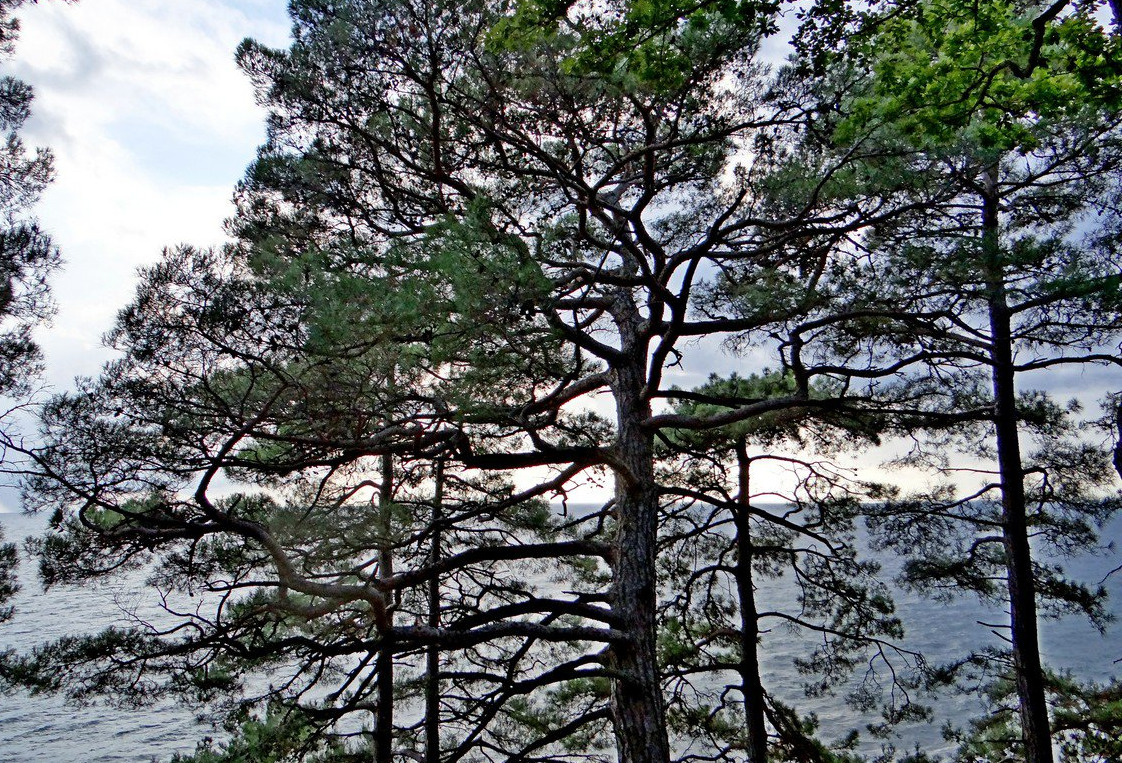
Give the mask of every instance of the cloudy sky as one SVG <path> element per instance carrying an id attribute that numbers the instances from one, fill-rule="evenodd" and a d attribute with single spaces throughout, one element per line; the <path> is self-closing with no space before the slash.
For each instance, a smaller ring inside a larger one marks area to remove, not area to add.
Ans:
<path id="1" fill-rule="evenodd" d="M 47 359 L 46 387 L 59 392 L 70 387 L 75 376 L 94 376 L 110 354 L 100 343 L 118 311 L 131 299 L 138 267 L 157 261 L 163 248 L 186 242 L 203 247 L 223 241 L 223 220 L 232 212 L 231 193 L 264 136 L 264 112 L 255 103 L 253 89 L 234 63 L 234 49 L 247 36 L 277 47 L 288 44 L 287 0 L 80 0 L 76 4 L 55 0 L 41 0 L 18 9 L 22 30 L 14 57 L 0 69 L 33 85 L 36 93 L 32 116 L 21 133 L 28 146 L 48 146 L 55 154 L 56 178 L 33 211 L 61 249 L 66 264 L 51 282 L 59 310 L 54 322 L 37 333 Z M 19 500 L 14 490 L 0 485 L 0 512 L 16 510 Z"/>
<path id="2" fill-rule="evenodd" d="M 253 90 L 233 62 L 234 49 L 246 36 L 283 47 L 289 34 L 285 0 L 81 0 L 76 4 L 44 0 L 21 8 L 22 31 L 16 53 L 3 69 L 35 86 L 34 114 L 22 133 L 30 146 L 48 146 L 55 153 L 57 178 L 35 210 L 62 250 L 66 267 L 52 280 L 59 311 L 53 325 L 39 334 L 48 362 L 47 382 L 57 390 L 68 387 L 75 375 L 94 375 L 108 355 L 99 340 L 133 292 L 137 267 L 157 260 L 162 248 L 184 242 L 204 246 L 220 242 L 233 188 L 263 137 L 263 111 L 255 105 Z"/>

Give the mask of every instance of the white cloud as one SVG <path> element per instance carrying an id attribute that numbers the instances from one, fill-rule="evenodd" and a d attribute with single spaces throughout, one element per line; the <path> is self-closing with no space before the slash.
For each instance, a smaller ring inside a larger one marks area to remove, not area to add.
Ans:
<path id="1" fill-rule="evenodd" d="M 47 2 L 22 7 L 22 36 L 9 70 L 36 88 L 33 116 L 23 133 L 28 145 L 48 145 L 56 155 L 57 178 L 35 210 L 60 247 L 67 265 L 52 283 L 60 309 L 53 326 L 39 334 L 49 362 L 49 380 L 55 387 L 66 387 L 74 374 L 94 374 L 108 354 L 99 345 L 115 314 L 131 297 L 137 267 L 155 261 L 163 247 L 185 242 L 203 246 L 221 242 L 232 189 L 263 137 L 263 113 L 255 104 L 251 86 L 233 62 L 235 48 L 246 35 L 274 45 L 284 45 L 288 29 L 282 0 L 167 2 L 163 0 L 87 0 L 76 5 Z"/>

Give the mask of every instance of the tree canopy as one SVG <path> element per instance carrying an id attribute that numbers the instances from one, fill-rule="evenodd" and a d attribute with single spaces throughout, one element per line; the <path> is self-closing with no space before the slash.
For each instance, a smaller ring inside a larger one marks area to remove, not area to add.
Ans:
<path id="1" fill-rule="evenodd" d="M 31 336 L 33 328 L 50 317 L 53 306 L 49 299 L 47 276 L 60 264 L 59 252 L 29 212 L 52 177 L 52 154 L 42 147 L 29 152 L 18 133 L 29 116 L 33 93 L 30 86 L 18 79 L 6 75 L 0 78 L 0 168 L 0 332 L 0 465 L 4 465 L 8 454 L 6 443 L 13 399 L 27 395 L 41 368 L 41 352 Z M 17 557 L 14 545 L 0 543 L 0 623 L 12 614 L 3 604 L 17 591 L 15 576 Z M 13 56 L 20 23 L 13 13 L 25 0 L 0 0 L 0 62 Z"/>
<path id="2" fill-rule="evenodd" d="M 1102 621 L 1099 592 L 1077 585 L 1030 554 L 1029 536 L 1071 552 L 1095 544 L 1097 525 L 1117 509 L 1108 439 L 1085 437 L 1068 408 L 1018 384 L 1073 364 L 1119 366 L 1118 34 L 1100 25 L 1097 3 L 815 3 L 801 9 L 790 62 L 772 67 L 760 51 L 781 34 L 784 4 L 763 1 L 570 3 L 422 0 L 293 0 L 293 45 L 282 51 L 246 41 L 237 56 L 269 111 L 267 139 L 236 191 L 228 247 L 172 247 L 150 268 L 107 339 L 120 358 L 44 406 L 27 501 L 52 515 L 52 531 L 35 545 L 45 583 L 80 582 L 142 568 L 165 597 L 168 622 L 56 641 L 0 663 L 5 680 L 82 699 L 109 693 L 124 701 L 171 696 L 212 703 L 245 691 L 259 715 L 235 714 L 229 747 L 201 749 L 195 760 L 236 760 L 245 744 L 274 759 L 379 760 L 835 761 L 856 758 L 850 729 L 823 729 L 772 693 L 759 670 L 775 622 L 813 635 L 817 645 L 797 660 L 812 693 L 846 689 L 859 712 L 879 711 L 878 730 L 927 714 L 918 702 L 930 666 L 899 643 L 904 631 L 876 565 L 858 555 L 858 521 L 869 515 L 885 545 L 925 554 L 904 569 L 914 585 L 954 584 L 1008 602 L 1021 732 L 1018 750 L 1035 763 L 1051 748 L 1036 630 L 1038 605 L 1073 606 Z M 911 463 L 947 475 L 941 456 L 965 451 L 984 474 L 982 488 L 912 495 L 852 473 L 841 463 L 852 451 L 900 436 L 916 443 Z M 743 373 L 709 377 L 720 344 Z M 575 506 L 573 494 L 600 485 L 603 504 Z M 765 594 L 777 578 L 792 584 L 775 604 Z M 1020 437 L 1040 446 L 1022 457 Z"/>

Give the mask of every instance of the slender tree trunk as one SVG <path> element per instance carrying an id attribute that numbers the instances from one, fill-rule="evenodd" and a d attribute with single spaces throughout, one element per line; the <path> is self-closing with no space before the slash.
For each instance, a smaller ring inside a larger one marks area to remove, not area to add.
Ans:
<path id="1" fill-rule="evenodd" d="M 1112 461 L 1115 469 L 1119 476 L 1122 477 L 1122 396 L 1121 394 L 1115 407 L 1115 422 L 1116 440 L 1114 448 Z"/>
<path id="2" fill-rule="evenodd" d="M 375 763 L 392 763 L 393 755 L 394 693 L 394 667 L 393 656 L 394 646 L 391 634 L 392 612 L 388 615 L 390 620 L 382 634 L 376 666 L 378 698 L 375 727 Z M 379 532 L 380 536 L 379 561 L 379 578 L 387 579 L 393 576 L 393 546 L 392 535 L 393 525 L 391 504 L 393 500 L 394 473 L 392 456 L 387 454 L 381 457 L 381 483 L 379 491 Z"/>
<path id="3" fill-rule="evenodd" d="M 736 511 L 737 553 L 736 579 L 741 615 L 739 670 L 746 717 L 748 763 L 766 763 L 768 752 L 765 718 L 764 693 L 760 674 L 758 651 L 759 618 L 754 594 L 753 571 L 754 550 L 750 524 L 750 464 L 745 437 L 739 437 L 736 444 L 738 468 L 738 493 Z"/>
<path id="4" fill-rule="evenodd" d="M 439 650 L 437 644 L 430 644 L 426 651 L 425 724 L 425 763 L 440 763 L 440 716 Z M 431 518 L 432 533 L 429 560 L 430 564 L 435 564 L 441 559 L 441 526 L 443 510 L 444 484 L 444 459 L 437 459 L 434 474 L 435 487 Z M 435 628 L 440 627 L 440 581 L 438 576 L 433 576 L 428 585 L 428 626 Z"/>
<path id="5" fill-rule="evenodd" d="M 656 658 L 656 545 L 658 492 L 655 484 L 652 435 L 641 425 L 650 415 L 649 403 L 643 396 L 646 378 L 646 351 L 633 340 L 638 334 L 634 312 L 620 320 L 624 359 L 614 369 L 612 385 L 616 400 L 618 424 L 616 491 L 618 527 L 615 542 L 614 577 L 611 598 L 619 629 L 625 634 L 625 642 L 612 645 L 610 666 L 619 674 L 612 680 L 611 705 L 620 763 L 668 763 L 670 756 L 660 679 Z"/>
<path id="6" fill-rule="evenodd" d="M 1003 541 L 1006 559 L 1010 612 L 1012 649 L 1026 763 L 1052 763 L 1053 757 L 1043 671 L 1039 648 L 1035 585 L 1029 541 L 1024 476 L 1020 450 L 1016 402 L 1011 315 L 1006 296 L 999 238 L 999 198 L 996 186 L 996 169 L 992 168 L 984 175 L 983 214 L 983 254 L 991 335 L 991 368 L 994 399 L 994 425 L 1001 485 Z"/>

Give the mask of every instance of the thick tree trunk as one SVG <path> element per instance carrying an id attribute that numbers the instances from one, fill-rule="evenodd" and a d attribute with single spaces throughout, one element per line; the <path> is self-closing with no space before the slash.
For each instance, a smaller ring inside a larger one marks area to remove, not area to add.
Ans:
<path id="1" fill-rule="evenodd" d="M 1039 648 L 1035 585 L 1029 540 L 1023 466 L 1021 459 L 1016 402 L 1011 315 L 1006 296 L 999 240 L 999 199 L 996 187 L 996 171 L 986 171 L 983 199 L 983 254 L 991 335 L 991 368 L 994 399 L 994 421 L 1002 500 L 1002 524 L 1010 608 L 1011 640 L 1026 763 L 1052 763 L 1053 757 L 1043 671 Z"/>
<path id="2" fill-rule="evenodd" d="M 640 424 L 650 416 L 649 403 L 644 398 L 646 353 L 628 343 L 626 331 L 623 346 L 626 359 L 614 369 L 613 388 L 616 397 L 618 424 L 616 491 L 618 526 L 615 542 L 614 579 L 611 595 L 613 609 L 626 640 L 611 648 L 611 666 L 619 675 L 612 681 L 611 704 L 619 760 L 623 763 L 668 763 L 670 754 L 656 653 L 656 571 L 655 566 L 658 496 L 654 474 L 652 436 Z"/>
<path id="3" fill-rule="evenodd" d="M 376 665 L 378 698 L 375 723 L 375 763 L 392 763 L 393 754 L 394 694 L 394 679 L 393 640 L 390 635 L 391 622 L 387 622 L 383 631 Z M 381 457 L 381 483 L 379 491 L 379 530 L 381 546 L 379 550 L 379 577 L 387 579 L 393 576 L 392 521 L 391 510 L 394 476 L 392 456 L 387 454 Z M 388 615 L 392 620 L 392 612 Z"/>
<path id="4" fill-rule="evenodd" d="M 427 646 L 426 657 L 425 719 L 425 763 L 440 763 L 440 716 L 439 650 L 436 644 Z M 441 526 L 443 510 L 444 482 L 444 459 L 437 459 L 434 474 L 435 487 L 431 518 L 432 535 L 429 558 L 430 564 L 435 564 L 441 559 Z M 440 628 L 440 578 L 435 576 L 429 581 L 428 600 L 428 625 L 433 628 Z"/>
<path id="5" fill-rule="evenodd" d="M 755 599 L 752 567 L 754 552 L 750 523 L 750 463 L 745 440 L 742 436 L 736 443 L 738 467 L 738 494 L 736 511 L 737 553 L 736 579 L 741 615 L 740 644 L 741 651 L 739 668 L 746 720 L 747 737 L 746 744 L 749 763 L 767 763 L 768 742 L 765 721 L 764 692 L 760 675 L 758 649 L 759 619 Z"/>

